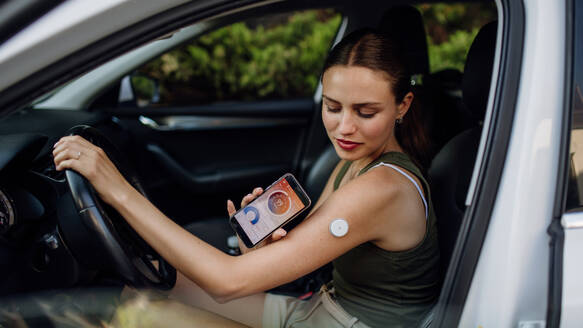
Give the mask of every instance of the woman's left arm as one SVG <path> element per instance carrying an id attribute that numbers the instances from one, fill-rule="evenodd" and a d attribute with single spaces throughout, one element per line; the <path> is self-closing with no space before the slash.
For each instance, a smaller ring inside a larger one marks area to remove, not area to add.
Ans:
<path id="1" fill-rule="evenodd" d="M 164 258 L 218 301 L 225 301 L 263 291 L 293 280 L 304 275 L 325 264 L 359 244 L 382 237 L 390 226 L 374 218 L 389 217 L 402 209 L 389 205 L 398 204 L 399 195 L 398 188 L 391 188 L 392 183 L 384 184 L 383 188 L 377 187 L 379 179 L 387 179 L 378 175 L 389 170 L 374 170 L 350 182 L 335 192 L 306 220 L 299 225 L 283 239 L 252 252 L 237 257 L 229 256 L 194 236 L 167 217 L 130 185 L 101 150 L 80 137 L 65 137 L 55 145 L 54 156 L 58 170 L 73 169 L 86 177 L 104 200 L 115 208 L 140 235 Z M 329 233 L 329 223 L 336 218 L 344 218 L 349 224 L 349 234 L 339 238 Z"/>

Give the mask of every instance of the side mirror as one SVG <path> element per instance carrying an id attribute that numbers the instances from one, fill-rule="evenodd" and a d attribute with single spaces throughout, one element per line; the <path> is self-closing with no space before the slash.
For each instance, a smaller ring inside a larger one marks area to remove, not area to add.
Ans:
<path id="1" fill-rule="evenodd" d="M 145 107 L 152 104 L 156 104 L 160 102 L 160 89 L 158 80 L 152 77 L 140 74 L 133 74 L 127 75 L 120 80 L 120 88 L 118 102 L 121 107 Z"/>
<path id="2" fill-rule="evenodd" d="M 137 107 L 144 107 L 149 105 L 158 103 L 160 100 L 160 93 L 159 84 L 158 80 L 152 77 L 140 74 L 130 75 L 130 80 L 132 88 L 134 92 L 135 99 Z"/>

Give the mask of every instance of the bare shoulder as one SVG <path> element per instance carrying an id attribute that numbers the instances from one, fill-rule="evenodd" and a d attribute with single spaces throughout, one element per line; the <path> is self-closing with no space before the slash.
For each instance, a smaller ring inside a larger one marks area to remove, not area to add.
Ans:
<path id="1" fill-rule="evenodd" d="M 374 168 L 359 176 L 358 176 L 339 189 L 344 193 L 349 193 L 358 199 L 365 198 L 386 205 L 391 205 L 387 201 L 392 201 L 396 200 L 400 197 L 406 196 L 407 192 L 406 188 L 403 188 L 406 181 L 404 177 L 395 170 L 388 168 Z"/>
<path id="2" fill-rule="evenodd" d="M 411 180 L 395 169 L 381 166 L 370 170 L 355 179 L 346 185 L 346 191 L 354 194 L 355 199 L 359 199 L 362 205 L 373 211 L 368 211 L 374 221 L 375 229 L 378 233 L 372 241 L 378 246 L 388 250 L 399 251 L 412 248 L 422 240 L 425 234 L 426 222 L 425 205 L 417 189 Z M 400 170 L 406 173 L 421 187 L 420 181 L 415 175 L 399 167 Z"/>

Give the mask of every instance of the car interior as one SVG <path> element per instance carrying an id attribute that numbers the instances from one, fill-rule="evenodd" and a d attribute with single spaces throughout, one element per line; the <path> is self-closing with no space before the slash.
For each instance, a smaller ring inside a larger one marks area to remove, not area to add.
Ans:
<path id="1" fill-rule="evenodd" d="M 0 285 L 2 297 L 49 290 L 108 286 L 121 289 L 124 284 L 161 289 L 171 288 L 176 273 L 114 211 L 100 202 L 89 185 L 71 172 L 56 172 L 52 160 L 51 147 L 60 137 L 73 133 L 83 135 L 106 149 L 129 180 L 169 217 L 200 238 L 227 253 L 238 254 L 226 210 L 226 199 L 237 202 L 256 186 L 267 186 L 285 173 L 293 172 L 315 203 L 339 158 L 330 144 L 320 119 L 321 91 L 318 86 L 312 96 L 300 99 L 280 99 L 224 102 L 189 105 L 140 105 L 130 79 L 144 64 L 181 45 L 182 43 L 153 51 L 110 77 L 105 86 L 85 97 L 80 108 L 66 108 L 51 104 L 51 98 L 82 80 L 83 75 L 59 89 L 39 97 L 0 122 L 0 262 L 5 269 Z M 366 26 L 385 31 L 399 41 L 412 74 L 412 84 L 432 147 L 425 169 L 431 188 L 431 195 L 437 216 L 443 277 L 446 273 L 467 204 L 466 197 L 474 169 L 489 95 L 498 25 L 493 21 L 483 26 L 469 49 L 463 72 L 456 69 L 430 71 L 426 26 L 419 10 L 414 6 L 394 1 L 380 3 L 371 1 L 365 6 L 346 1 L 299 1 L 272 3 L 195 23 L 198 29 L 191 39 L 230 24 L 265 15 L 317 8 L 331 8 L 342 16 L 334 42 L 350 31 Z M 271 291 L 298 297 L 308 296 L 331 278 L 331 266 L 327 265 L 313 273 Z M 80 209 L 96 208 L 95 212 L 79 221 Z M 183 33 L 179 31 L 160 38 L 161 44 Z M 289 231 L 303 218 L 285 226 Z M 158 268 L 151 267 L 152 260 L 158 262 Z"/>

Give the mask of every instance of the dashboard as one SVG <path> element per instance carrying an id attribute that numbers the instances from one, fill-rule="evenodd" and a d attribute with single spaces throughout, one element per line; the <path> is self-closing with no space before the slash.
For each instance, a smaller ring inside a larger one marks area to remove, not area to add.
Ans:
<path id="1" fill-rule="evenodd" d="M 0 264 L 3 269 L 3 278 L 0 282 L 0 295 L 12 294 L 36 290 L 69 287 L 79 282 L 84 273 L 58 228 L 58 210 L 61 203 L 60 199 L 66 196 L 67 189 L 63 173 L 55 170 L 52 161 L 51 148 L 48 137 L 36 134 L 11 134 L 0 136 Z"/>
<path id="2" fill-rule="evenodd" d="M 0 136 L 0 235 L 4 238 L 3 242 L 10 241 L 9 238 L 19 226 L 18 222 L 23 224 L 27 222 L 40 220 L 45 214 L 50 205 L 51 192 L 46 194 L 47 188 L 41 186 L 48 183 L 50 177 L 45 175 L 48 169 L 43 169 L 38 172 L 40 168 L 32 168 L 37 163 L 35 159 L 41 154 L 41 150 L 46 146 L 48 138 L 40 135 L 24 134 Z M 45 155 L 44 162 L 49 158 Z M 49 162 L 44 164 L 50 166 Z"/>

